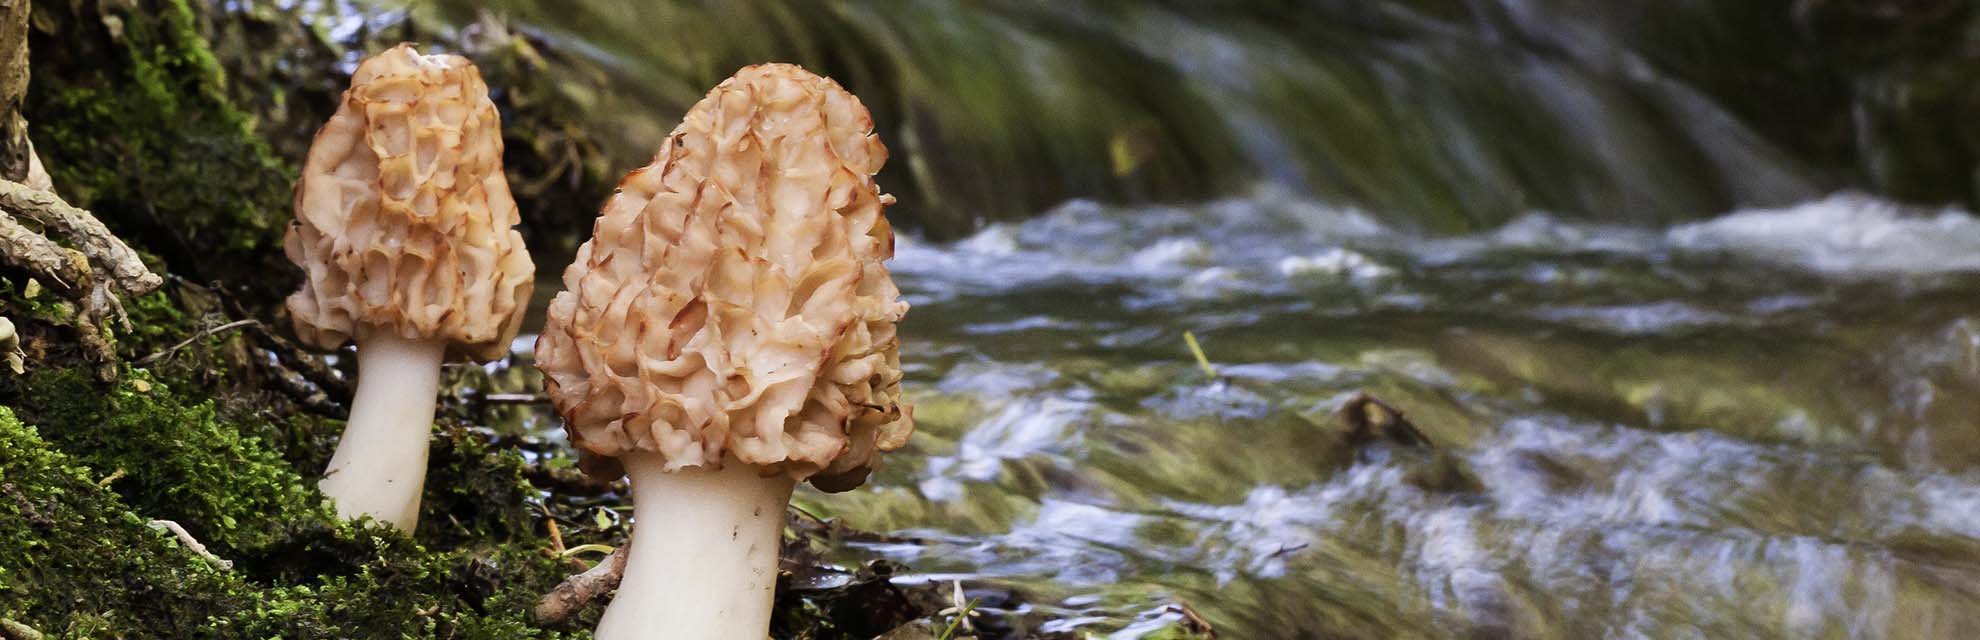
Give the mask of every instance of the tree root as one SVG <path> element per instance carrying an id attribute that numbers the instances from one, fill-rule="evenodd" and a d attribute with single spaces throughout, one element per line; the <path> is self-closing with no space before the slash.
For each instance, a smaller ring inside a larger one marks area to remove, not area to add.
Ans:
<path id="1" fill-rule="evenodd" d="M 0 209 L 0 260 L 16 268 L 26 271 L 43 280 L 66 296 L 73 297 L 84 293 L 93 282 L 92 274 L 86 256 L 68 249 L 22 224 L 6 211 Z"/>
<path id="2" fill-rule="evenodd" d="M 564 621 L 588 603 L 616 588 L 622 580 L 626 564 L 628 545 L 622 545 L 590 569 L 569 577 L 542 598 L 534 612 L 537 621 L 541 624 L 554 624 Z"/>
<path id="3" fill-rule="evenodd" d="M 148 269 L 135 251 L 114 235 L 90 212 L 71 206 L 55 194 L 10 181 L 0 180 L 0 208 L 33 221 L 43 227 L 44 231 L 55 233 L 75 244 L 93 267 L 127 295 L 142 295 L 157 289 L 163 283 L 162 278 Z"/>
<path id="4" fill-rule="evenodd" d="M 0 262 L 28 273 L 80 307 L 72 322 L 82 347 L 98 365 L 97 377 L 106 381 L 115 377 L 116 353 L 100 322 L 110 320 L 129 327 L 120 296 L 147 294 L 162 285 L 162 278 L 148 269 L 136 253 L 87 211 L 71 206 L 52 192 L 8 180 L 0 180 Z M 70 242 L 80 249 L 65 248 L 56 238 Z M 40 227 L 39 231 L 23 223 L 23 219 Z"/>

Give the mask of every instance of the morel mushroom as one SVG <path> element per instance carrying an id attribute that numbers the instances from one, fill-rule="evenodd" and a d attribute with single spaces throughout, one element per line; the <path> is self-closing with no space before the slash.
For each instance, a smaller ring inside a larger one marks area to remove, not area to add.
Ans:
<path id="1" fill-rule="evenodd" d="M 293 222 L 284 241 L 288 258 L 305 270 L 308 279 L 286 302 L 300 339 L 326 351 L 356 341 L 359 379 L 345 432 L 319 486 L 345 518 L 366 515 L 410 531 L 417 521 L 441 365 L 448 359 L 490 360 L 504 356 L 519 327 L 533 285 L 533 266 L 517 230 L 518 214 L 501 167 L 502 144 L 497 113 L 478 71 L 464 57 L 421 54 L 409 45 L 401 45 L 361 62 L 338 110 L 315 136 L 295 191 Z"/>
<path id="2" fill-rule="evenodd" d="M 882 208 L 893 201 L 872 180 L 887 156 L 860 101 L 836 83 L 789 64 L 745 67 L 695 104 L 649 165 L 626 175 L 566 274 L 537 347 L 537 364 L 574 443 L 589 457 L 616 459 L 633 483 L 636 519 L 623 583 L 596 630 L 600 639 L 652 638 L 762 640 L 770 617 L 785 510 L 795 482 L 807 480 L 829 492 L 862 485 L 881 452 L 901 447 L 912 432 L 911 410 L 902 405 L 896 324 L 907 308 L 882 261 L 892 257 L 893 235 Z"/>

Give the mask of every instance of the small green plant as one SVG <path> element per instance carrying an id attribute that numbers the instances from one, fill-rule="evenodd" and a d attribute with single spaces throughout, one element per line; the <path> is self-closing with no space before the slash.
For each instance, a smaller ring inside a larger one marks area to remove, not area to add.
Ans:
<path id="1" fill-rule="evenodd" d="M 958 629 L 964 627 L 968 618 L 976 613 L 973 609 L 981 599 L 971 599 L 954 610 L 954 617 L 944 631 L 937 640 L 953 640 Z"/>

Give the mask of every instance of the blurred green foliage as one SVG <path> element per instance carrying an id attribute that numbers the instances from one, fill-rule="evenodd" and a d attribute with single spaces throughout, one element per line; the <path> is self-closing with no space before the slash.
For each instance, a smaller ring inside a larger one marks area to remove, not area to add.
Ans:
<path id="1" fill-rule="evenodd" d="M 618 167 L 640 163 L 693 100 L 742 65 L 771 60 L 796 62 L 837 79 L 864 98 L 895 156 L 881 183 L 900 194 L 899 223 L 943 238 L 966 232 L 982 221 L 1023 217 L 1073 196 L 1132 202 L 1206 198 L 1261 178 L 1377 213 L 1402 225 L 1451 232 L 1490 226 L 1529 210 L 1632 223 L 1693 219 L 1741 206 L 1777 206 L 1852 186 L 1925 202 L 1974 204 L 1980 135 L 1966 130 L 1978 104 L 1975 12 L 1963 2 L 1936 0 L 1906 12 L 1879 11 L 1877 2 L 1760 0 L 1619 5 L 1571 0 L 1524 3 L 1437 0 L 1051 3 L 1036 0 L 816 2 L 436 1 L 415 4 L 411 12 L 431 25 L 507 25 L 557 53 L 546 58 Z"/>

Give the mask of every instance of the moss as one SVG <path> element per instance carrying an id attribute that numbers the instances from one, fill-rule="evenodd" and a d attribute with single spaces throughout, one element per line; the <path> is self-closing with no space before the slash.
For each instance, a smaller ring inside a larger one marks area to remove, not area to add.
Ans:
<path id="1" fill-rule="evenodd" d="M 156 517 L 177 520 L 222 555 L 268 545 L 275 533 L 265 526 L 269 520 L 321 516 L 320 496 L 304 488 L 301 478 L 262 439 L 275 429 L 265 422 L 222 422 L 211 402 L 182 397 L 176 390 L 135 371 L 111 390 L 99 389 L 93 379 L 76 370 L 36 371 L 27 377 L 18 411 L 36 424 L 71 426 L 47 434 L 47 439 L 93 468 L 126 473 L 113 485 L 133 506 Z"/>
<path id="2" fill-rule="evenodd" d="M 79 371 L 35 373 L 10 395 L 24 417 L 61 428 L 37 433 L 0 406 L 0 540 L 0 612 L 48 632 L 79 637 L 398 637 L 406 631 L 421 636 L 476 638 L 556 637 L 558 633 L 529 626 L 525 611 L 569 571 L 538 551 L 548 543 L 530 536 L 518 460 L 469 440 L 443 442 L 434 472 L 467 480 L 431 491 L 429 522 L 458 523 L 460 534 L 435 533 L 448 550 L 434 551 L 397 532 L 340 522 L 323 506 L 320 496 L 258 433 L 275 430 L 274 424 L 222 420 L 211 402 L 188 397 L 138 371 L 127 371 L 119 387 L 103 392 Z M 217 571 L 147 526 L 151 518 L 177 521 L 218 555 L 237 562 L 233 571 Z"/>
<path id="3" fill-rule="evenodd" d="M 222 278 L 250 300 L 269 300 L 289 286 L 278 248 L 283 210 L 288 206 L 290 171 L 251 130 L 250 119 L 227 99 L 225 75 L 195 29 L 195 16 L 184 0 L 148 0 L 126 3 L 83 1 L 63 6 L 37 3 L 32 62 L 34 78 L 27 103 L 34 141 L 59 189 L 76 204 L 91 209 L 122 236 L 154 239 L 146 245 L 166 260 L 171 270 L 204 281 Z"/>
<path id="4" fill-rule="evenodd" d="M 197 612 L 239 609 L 251 599 L 240 579 L 214 569 L 148 526 L 113 493 L 96 485 L 97 471 L 57 451 L 7 409 L 0 407 L 0 547 L 9 551 L 0 555 L 0 613 L 57 637 L 112 637 L 117 629 L 145 629 L 159 637 L 198 637 L 206 615 Z"/>
<path id="5" fill-rule="evenodd" d="M 262 308 L 293 283 L 276 247 L 291 175 L 230 101 L 225 75 L 198 32 L 198 17 L 183 0 L 37 4 L 31 119 L 36 140 L 63 194 L 101 215 L 119 234 L 163 259 L 159 269 L 187 277 L 159 292 L 125 301 L 134 325 L 118 344 L 127 360 L 165 353 L 142 369 L 126 367 L 115 386 L 101 386 L 80 369 L 47 295 L 29 299 L 11 281 L 0 288 L 0 309 L 15 317 L 39 350 L 27 376 L 0 379 L 0 515 L 0 564 L 0 613 L 56 637 L 511 638 L 556 637 L 575 629 L 538 629 L 525 617 L 536 600 L 572 570 L 544 553 L 521 456 L 456 423 L 441 431 L 434 448 L 426 521 L 418 537 L 341 521 L 327 508 L 310 475 L 331 453 L 342 422 L 305 413 L 269 390 L 278 371 L 259 364 L 268 357 L 239 331 L 201 335 L 202 330 Z M 144 523 L 156 518 L 175 521 L 236 567 L 217 571 Z M 36 433 L 14 417 L 49 427 Z"/>
<path id="6" fill-rule="evenodd" d="M 526 617 L 536 599 L 573 570 L 542 552 L 551 543 L 535 530 L 537 495 L 524 478 L 522 457 L 453 420 L 437 433 L 428 485 L 426 523 L 416 539 L 395 531 L 343 522 L 328 509 L 309 476 L 330 454 L 343 423 L 294 410 L 287 402 L 258 395 L 268 380 L 236 352 L 249 350 L 238 336 L 216 335 L 185 341 L 210 322 L 211 297 L 192 287 L 172 287 L 129 304 L 144 350 L 185 342 L 185 346 L 147 369 L 125 368 L 114 386 L 97 384 L 71 357 L 38 358 L 26 376 L 0 378 L 0 486 L 0 595 L 0 613 L 57 637 L 294 638 L 536 638 L 577 632 L 576 624 L 554 629 L 534 628 Z M 215 570 L 145 524 L 154 518 L 176 521 L 219 556 L 236 562 L 232 571 Z M 0 287 L 0 306 L 11 313 L 32 308 L 13 285 Z M 47 323 L 19 314 L 30 331 L 48 331 Z"/>
<path id="7" fill-rule="evenodd" d="M 430 452 L 426 499 L 422 503 L 420 537 L 446 546 L 476 540 L 534 540 L 538 533 L 530 503 L 538 497 L 523 475 L 526 464 L 519 452 L 512 448 L 496 447 L 458 424 L 451 424 L 443 428 L 443 437 L 436 439 Z"/>

